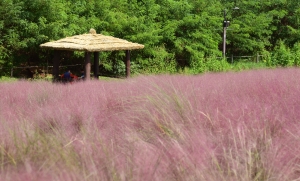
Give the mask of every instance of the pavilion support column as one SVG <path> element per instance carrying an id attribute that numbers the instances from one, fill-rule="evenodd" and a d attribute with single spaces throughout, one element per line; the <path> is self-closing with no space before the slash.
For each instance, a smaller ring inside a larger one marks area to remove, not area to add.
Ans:
<path id="1" fill-rule="evenodd" d="M 99 52 L 94 52 L 94 72 L 93 70 L 94 74 L 94 78 L 96 79 L 100 79 L 98 78 L 99 74 Z"/>
<path id="2" fill-rule="evenodd" d="M 130 50 L 126 50 L 126 58 L 125 62 L 126 72 L 126 78 L 129 78 L 130 76 Z"/>
<path id="3" fill-rule="evenodd" d="M 91 65 L 91 53 L 89 52 L 85 52 L 85 80 L 90 80 Z"/>
<path id="4" fill-rule="evenodd" d="M 52 76 L 53 74 L 53 82 L 54 82 L 58 81 L 59 77 L 59 68 L 60 52 L 58 50 L 54 50 L 53 65 Z"/>

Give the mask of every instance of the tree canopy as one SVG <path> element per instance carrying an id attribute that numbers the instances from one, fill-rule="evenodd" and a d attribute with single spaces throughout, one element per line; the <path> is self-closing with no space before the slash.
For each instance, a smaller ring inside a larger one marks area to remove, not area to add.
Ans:
<path id="1" fill-rule="evenodd" d="M 296 0 L 241 0 L 237 1 L 228 0 L 122 0 L 6 0 L 0 0 L 0 68 L 21 65 L 43 64 L 52 61 L 51 52 L 40 49 L 39 45 L 46 42 L 78 34 L 87 33 L 91 27 L 96 29 L 98 33 L 109 35 L 146 45 L 144 49 L 132 52 L 132 63 L 135 70 L 141 73 L 164 72 L 176 72 L 178 68 L 186 67 L 204 58 L 222 56 L 222 24 L 224 19 L 223 12 L 226 11 L 226 17 L 231 23 L 227 30 L 227 54 L 242 55 L 253 55 L 259 53 L 276 51 L 280 45 L 288 49 L 295 49 L 299 47 L 300 35 L 300 2 Z M 124 52 L 102 52 L 100 58 L 105 69 L 110 70 L 116 69 L 121 66 Z M 83 54 L 74 52 L 73 59 L 82 60 Z M 231 9 L 236 6 L 240 8 L 236 11 Z M 7 73 L 2 70 L 2 74 Z"/>

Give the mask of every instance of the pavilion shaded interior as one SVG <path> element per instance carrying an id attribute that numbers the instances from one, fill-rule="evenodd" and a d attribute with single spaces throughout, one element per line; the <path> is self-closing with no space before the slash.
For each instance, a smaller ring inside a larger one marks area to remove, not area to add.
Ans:
<path id="1" fill-rule="evenodd" d="M 99 52 L 104 51 L 116 51 L 125 50 L 126 54 L 125 64 L 126 70 L 126 77 L 130 77 L 130 51 L 137 49 L 143 49 L 144 45 L 117 38 L 110 36 L 106 36 L 101 34 L 97 34 L 95 30 L 91 28 L 90 33 L 68 37 L 55 41 L 45 43 L 40 45 L 41 48 L 54 49 L 53 68 L 52 72 L 54 80 L 57 80 L 59 76 L 59 70 L 60 52 L 58 52 L 62 50 L 75 51 L 85 51 L 85 61 L 84 65 L 85 71 L 85 80 L 90 80 L 91 66 L 91 53 L 94 53 L 94 68 L 93 72 L 96 79 L 98 79 L 99 69 Z"/>

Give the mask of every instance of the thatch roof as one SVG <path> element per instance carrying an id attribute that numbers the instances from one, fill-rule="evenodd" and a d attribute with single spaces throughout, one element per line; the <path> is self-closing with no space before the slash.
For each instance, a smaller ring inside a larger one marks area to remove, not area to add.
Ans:
<path id="1" fill-rule="evenodd" d="M 61 50 L 80 51 L 94 52 L 103 51 L 125 50 L 141 49 L 144 48 L 144 45 L 136 43 L 134 43 L 121 39 L 110 36 L 106 36 L 101 34 L 96 34 L 96 31 L 93 29 L 91 29 L 89 34 L 76 35 L 71 37 L 67 37 L 59 40 L 45 43 L 40 45 L 41 48 L 45 48 Z"/>

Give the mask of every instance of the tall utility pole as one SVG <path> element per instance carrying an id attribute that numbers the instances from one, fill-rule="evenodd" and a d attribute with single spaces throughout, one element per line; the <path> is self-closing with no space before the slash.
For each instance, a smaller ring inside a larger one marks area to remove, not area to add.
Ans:
<path id="1" fill-rule="evenodd" d="M 226 32 L 228 26 L 229 28 L 230 22 L 231 21 L 227 21 L 226 17 L 227 13 L 226 14 L 226 9 L 224 9 L 224 13 L 223 28 L 223 58 L 226 59 Z M 233 10 L 237 10 L 240 8 L 236 7 L 234 8 L 233 9 Z"/>
<path id="2" fill-rule="evenodd" d="M 228 22 L 228 26 L 229 26 L 229 22 L 226 20 L 226 11 L 224 8 L 224 13 L 223 28 L 223 57 L 225 60 L 226 56 L 226 36 L 227 22 Z"/>

